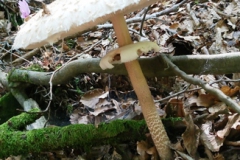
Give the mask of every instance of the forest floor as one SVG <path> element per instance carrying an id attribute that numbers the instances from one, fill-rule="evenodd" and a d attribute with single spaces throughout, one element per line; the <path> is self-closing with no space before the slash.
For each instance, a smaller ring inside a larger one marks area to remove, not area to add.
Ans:
<path id="1" fill-rule="evenodd" d="M 159 113 L 163 119 L 166 130 L 171 141 L 175 159 L 224 160 L 235 160 L 240 159 L 240 116 L 215 96 L 205 91 L 199 86 L 188 83 L 181 76 L 161 77 L 146 78 Z M 145 40 L 155 41 L 161 48 L 160 52 L 176 56 L 185 55 L 209 55 L 238 52 L 240 47 L 240 4 L 238 0 L 186 1 L 178 7 L 180 1 L 170 0 L 163 4 L 159 3 L 154 4 L 147 8 L 125 15 L 133 42 Z M 98 124 L 104 122 L 109 122 L 116 119 L 143 119 L 140 107 L 128 76 L 99 73 L 85 73 L 73 78 L 68 84 L 53 87 L 53 100 L 49 121 L 50 125 L 64 126 L 72 124 Z M 116 37 L 113 29 L 106 24 L 99 25 L 95 29 L 57 43 L 52 46 L 47 46 L 37 50 L 10 50 L 19 26 L 23 22 L 19 17 L 17 2 L 2 2 L 0 9 L 0 58 L 2 70 L 8 72 L 12 66 L 6 65 L 13 61 L 14 67 L 44 72 L 50 72 L 59 68 L 73 57 L 86 51 L 80 58 L 91 58 L 102 57 L 111 50 L 117 47 Z M 107 145 L 92 148 L 91 152 L 87 154 L 78 149 L 53 151 L 39 155 L 29 155 L 26 159 L 84 159 L 84 157 L 88 159 L 122 159 L 124 153 L 128 155 L 127 159 L 158 159 L 150 135 L 146 135 L 146 140 L 113 146 Z M 240 74 L 236 73 L 224 75 L 189 75 L 201 80 L 219 90 L 239 104 L 239 84 Z M 47 106 L 48 102 L 46 96 L 50 90 L 49 86 L 32 86 L 27 89 L 29 96 L 37 101 L 40 106 Z M 31 15 L 41 8 L 41 3 L 34 1 L 30 1 Z M 6 13 L 6 8 L 17 18 L 11 22 L 7 21 L 10 13 Z M 156 57 L 159 53 L 150 52 L 141 57 Z M 3 88 L 0 95 L 4 95 L 7 91 Z M 202 74 L 208 65 L 208 64 L 202 67 Z M 141 18 L 146 12 L 146 18 Z M 8 157 L 13 159 L 18 157 Z"/>

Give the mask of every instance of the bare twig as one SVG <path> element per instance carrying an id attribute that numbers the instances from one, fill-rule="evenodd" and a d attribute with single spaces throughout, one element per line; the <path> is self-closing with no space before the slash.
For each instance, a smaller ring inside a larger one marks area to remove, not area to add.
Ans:
<path id="1" fill-rule="evenodd" d="M 160 102 L 162 102 L 174 97 L 175 97 L 181 94 L 188 92 L 190 92 L 202 89 L 202 87 L 198 87 L 193 89 L 188 90 L 188 89 L 190 86 L 190 85 L 188 86 L 183 90 L 179 92 L 178 92 L 166 97 L 159 100 L 154 100 L 155 103 Z M 222 79 L 214 81 L 208 84 L 211 85 L 215 83 L 224 82 L 240 82 L 240 79 L 232 80 L 233 79 L 225 80 Z"/>
<path id="2" fill-rule="evenodd" d="M 57 72 L 72 61 L 73 60 L 81 56 L 89 51 L 95 46 L 102 42 L 102 40 L 99 40 L 99 41 L 90 46 L 88 49 L 84 51 L 80 54 L 78 54 L 71 58 L 65 63 L 60 67 L 53 72 L 52 73 L 49 81 L 50 87 L 50 92 L 49 90 L 50 98 L 47 108 L 42 112 L 47 112 L 49 109 L 52 99 L 52 88 L 53 86 L 52 81 L 55 74 Z"/>
<path id="3" fill-rule="evenodd" d="M 12 62 L 13 66 L 15 66 L 23 62 L 23 61 L 27 61 L 27 59 L 29 59 L 38 53 L 39 53 L 39 48 L 35 49 L 34 49 L 28 52 L 22 56 L 21 57 L 17 56 L 20 58 L 18 58 Z"/>
<path id="4" fill-rule="evenodd" d="M 222 91 L 211 86 L 205 82 L 199 79 L 197 79 L 187 75 L 186 73 L 181 70 L 174 64 L 171 61 L 166 55 L 162 54 L 161 55 L 161 56 L 167 64 L 175 73 L 177 75 L 181 77 L 186 81 L 193 84 L 201 86 L 204 89 L 211 94 L 216 96 L 220 100 L 225 103 L 235 111 L 238 113 L 240 113 L 240 109 L 239 105 L 235 102 L 229 97 L 225 95 Z"/>
<path id="5" fill-rule="evenodd" d="M 178 92 L 166 97 L 159 100 L 154 100 L 155 103 L 160 102 L 162 102 L 174 97 L 175 97 L 181 94 L 188 92 L 190 92 L 195 91 L 203 88 L 200 87 L 193 89 L 188 90 L 188 89 L 190 86 L 191 85 L 188 86 L 183 90 L 179 92 Z"/>
<path id="6" fill-rule="evenodd" d="M 178 8 L 183 4 L 186 2 L 187 2 L 187 0 L 183 0 L 183 1 L 175 5 L 174 5 L 170 8 L 168 8 L 162 11 L 154 13 L 150 15 L 147 15 L 145 19 L 146 20 L 154 18 L 158 18 L 157 17 L 162 15 L 169 14 L 169 13 L 178 11 Z M 127 24 L 137 22 L 141 22 L 143 18 L 141 17 L 132 17 L 134 18 L 130 18 L 126 20 L 126 22 Z M 101 25 L 98 25 L 97 28 L 100 29 L 113 28 L 112 24 L 105 24 Z"/>
<path id="7" fill-rule="evenodd" d="M 1 59 L 5 56 L 10 53 L 11 54 L 15 55 L 16 57 L 20 57 L 18 59 L 22 61 L 26 61 L 30 63 L 30 61 L 29 61 L 23 57 L 20 56 L 14 53 L 10 52 L 12 50 L 9 51 L 4 48 L 0 47 L 2 50 L 6 51 L 6 54 L 2 55 L 0 58 Z"/>
<path id="8" fill-rule="evenodd" d="M 140 32 L 139 32 L 141 36 L 144 36 L 145 37 L 142 32 L 144 23 L 147 13 L 151 7 L 149 5 L 145 10 L 145 12 L 142 19 L 140 27 Z"/>

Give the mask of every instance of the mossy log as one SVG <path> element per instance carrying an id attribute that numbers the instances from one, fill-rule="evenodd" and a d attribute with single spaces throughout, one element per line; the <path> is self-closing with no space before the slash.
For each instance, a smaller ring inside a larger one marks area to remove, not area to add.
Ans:
<path id="1" fill-rule="evenodd" d="M 78 124 L 61 127 L 48 127 L 46 128 L 27 131 L 24 130 L 25 126 L 31 123 L 40 116 L 42 116 L 37 113 L 23 113 L 10 119 L 5 123 L 0 126 L 0 158 L 4 158 L 13 155 L 25 155 L 29 153 L 36 153 L 48 151 L 58 150 L 67 147 L 84 149 L 86 151 L 93 146 L 97 146 L 107 144 L 115 144 L 127 142 L 131 140 L 139 140 L 144 139 L 147 129 L 145 121 L 124 120 L 117 120 L 110 123 L 104 123 L 97 126 L 91 125 Z"/>

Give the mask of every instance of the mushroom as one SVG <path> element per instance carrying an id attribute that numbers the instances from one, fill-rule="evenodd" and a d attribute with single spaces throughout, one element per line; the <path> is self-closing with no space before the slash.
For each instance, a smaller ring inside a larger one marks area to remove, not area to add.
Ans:
<path id="1" fill-rule="evenodd" d="M 90 28 L 98 24 L 109 20 L 112 22 L 117 39 L 120 48 L 115 51 L 125 54 L 114 58 L 123 58 L 119 60 L 122 61 L 128 52 L 128 50 L 133 50 L 138 54 L 143 51 L 144 52 L 149 49 L 153 49 L 157 50 L 157 47 L 150 42 L 143 42 L 143 49 L 138 50 L 139 44 L 135 44 L 131 45 L 132 43 L 126 23 L 123 14 L 128 13 L 152 4 L 159 0 L 84 0 L 73 0 L 69 1 L 61 0 L 57 0 L 47 6 L 47 7 L 51 14 L 43 14 L 43 10 L 41 10 L 28 21 L 22 25 L 15 39 L 13 46 L 14 49 L 21 48 L 32 49 L 47 44 L 51 44 L 59 40 Z M 172 159 L 172 154 L 168 145 L 170 142 L 164 127 L 158 113 L 148 86 L 139 64 L 138 60 L 131 60 L 130 62 L 126 62 L 125 65 L 132 84 L 141 106 L 144 117 L 151 134 L 156 147 L 161 159 L 167 160 Z M 108 64 L 103 68 L 112 67 L 110 63 L 115 60 L 107 58 Z M 114 50 L 111 54 L 116 55 Z M 131 46 L 123 47 L 126 45 L 130 45 Z"/>
<path id="2" fill-rule="evenodd" d="M 113 50 L 105 55 L 101 60 L 99 65 L 103 70 L 108 69 L 112 69 L 114 66 L 111 64 L 119 64 L 129 62 L 135 60 L 144 53 L 146 53 L 151 50 L 158 51 L 160 50 L 160 48 L 156 43 L 152 42 L 138 42 L 138 43 L 126 45 L 120 48 Z"/>

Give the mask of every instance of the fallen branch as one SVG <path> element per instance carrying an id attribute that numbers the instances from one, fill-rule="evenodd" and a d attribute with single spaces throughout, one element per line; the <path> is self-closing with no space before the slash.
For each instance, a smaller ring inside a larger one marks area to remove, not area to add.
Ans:
<path id="1" fill-rule="evenodd" d="M 25 155 L 29 153 L 38 153 L 46 151 L 52 151 L 61 149 L 67 146 L 70 148 L 82 149 L 86 151 L 92 146 L 96 146 L 108 144 L 112 144 L 125 143 L 130 141 L 139 140 L 143 139 L 147 130 L 146 126 L 145 121 L 121 120 L 117 120 L 107 124 L 101 124 L 96 127 L 91 124 L 87 125 L 81 124 L 71 125 L 64 127 L 51 127 L 47 128 L 28 131 L 24 131 L 18 130 L 25 125 L 30 123 L 39 116 L 37 113 L 31 114 L 23 113 L 20 115 L 12 118 L 5 123 L 0 126 L 0 158 L 5 158 L 11 155 Z"/>
<path id="2" fill-rule="evenodd" d="M 230 53 L 215 55 L 201 55 L 179 56 L 174 56 L 170 57 L 171 61 L 187 74 L 224 74 L 235 73 L 240 72 L 240 67 L 239 63 L 240 59 L 240 55 L 239 51 L 234 53 Z M 88 59 L 81 59 L 75 60 L 71 62 L 66 65 L 53 76 L 52 83 L 53 85 L 62 84 L 66 83 L 75 76 L 77 76 L 82 73 L 106 73 L 122 75 L 127 75 L 124 65 L 115 65 L 114 69 L 108 70 L 102 70 L 99 66 L 100 58 L 90 58 Z M 7 74 L 0 71 L 0 82 L 2 82 L 5 87 L 10 82 L 25 82 L 37 85 L 49 85 L 49 81 L 52 74 L 52 72 L 40 72 L 25 70 L 16 69 L 9 73 L 7 80 Z M 172 70 L 165 70 L 164 60 L 158 56 L 153 58 L 140 58 L 139 61 L 144 74 L 147 77 L 175 76 L 175 72 Z"/>
<path id="3" fill-rule="evenodd" d="M 40 52 L 40 49 L 38 48 L 36 49 L 34 49 L 26 53 L 22 56 L 13 61 L 12 64 L 14 66 L 21 64 L 22 62 L 27 60 L 31 58 Z"/>

